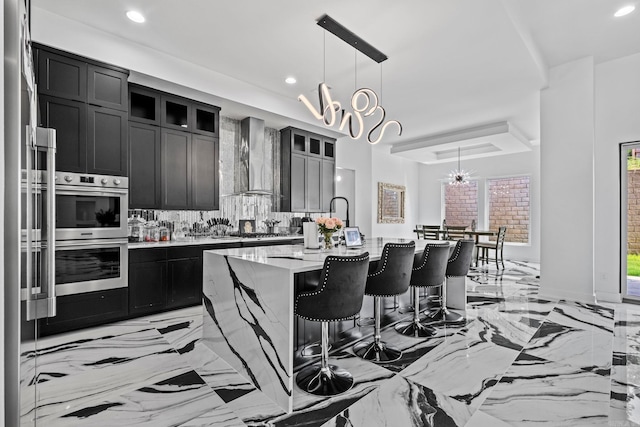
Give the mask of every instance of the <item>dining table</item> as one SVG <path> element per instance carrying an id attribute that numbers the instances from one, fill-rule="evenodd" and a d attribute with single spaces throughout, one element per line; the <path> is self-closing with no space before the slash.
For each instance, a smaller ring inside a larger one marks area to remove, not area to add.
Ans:
<path id="1" fill-rule="evenodd" d="M 485 236 L 488 237 L 498 236 L 498 230 L 464 230 L 464 234 L 474 239 L 476 246 L 479 242 L 481 237 Z M 446 236 L 446 230 L 441 229 L 436 231 L 442 236 Z M 472 265 L 474 265 L 475 261 L 475 251 L 472 260 Z M 418 233 L 421 230 L 413 229 L 414 232 Z M 473 250 L 477 251 L 477 247 Z"/>

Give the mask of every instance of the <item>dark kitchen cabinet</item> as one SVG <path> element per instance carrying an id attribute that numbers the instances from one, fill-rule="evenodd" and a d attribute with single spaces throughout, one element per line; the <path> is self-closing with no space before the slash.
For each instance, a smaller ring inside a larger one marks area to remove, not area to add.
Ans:
<path id="1" fill-rule="evenodd" d="M 196 102 L 191 103 L 191 126 L 192 132 L 212 137 L 219 137 L 219 114 L 221 108 Z"/>
<path id="2" fill-rule="evenodd" d="M 335 139 L 289 127 L 281 130 L 281 191 L 280 210 L 288 212 L 328 212 L 329 203 L 335 194 L 334 176 L 335 172 Z"/>
<path id="3" fill-rule="evenodd" d="M 217 138 L 210 137 L 193 133 L 191 143 L 191 193 L 190 208 L 197 210 L 215 210 L 219 209 L 218 197 L 219 191 L 218 169 L 219 159 L 219 143 Z"/>
<path id="4" fill-rule="evenodd" d="M 188 131 L 194 133 L 215 137 L 219 137 L 219 114 L 220 108 L 218 107 L 197 102 L 189 99 L 167 94 L 162 94 L 160 98 L 161 106 L 161 126 L 169 129 Z"/>
<path id="5" fill-rule="evenodd" d="M 168 252 L 168 259 L 167 263 L 168 271 L 168 279 L 167 308 L 176 308 L 200 304 L 202 295 L 202 248 L 198 247 L 188 247 L 186 248 L 170 248 Z"/>
<path id="6" fill-rule="evenodd" d="M 160 126 L 160 98 L 161 96 L 159 92 L 154 90 L 133 84 L 129 84 L 129 120 L 146 124 Z"/>
<path id="7" fill-rule="evenodd" d="M 140 249 L 129 252 L 129 313 L 133 315 L 145 314 L 160 311 L 166 307 L 167 283 L 167 273 L 166 248 L 158 248 L 156 249 Z"/>
<path id="8" fill-rule="evenodd" d="M 161 186 L 162 200 L 161 207 L 164 209 L 188 209 L 190 204 L 191 170 L 191 134 L 187 132 L 178 131 L 162 128 L 161 133 Z"/>
<path id="9" fill-rule="evenodd" d="M 57 152 L 56 169 L 60 171 L 114 175 L 121 176 L 127 174 L 128 116 L 127 84 L 128 70 L 95 61 L 42 45 L 34 44 L 34 49 L 37 60 L 37 83 L 41 126 L 57 129 Z"/>
<path id="10" fill-rule="evenodd" d="M 90 173 L 123 176 L 127 176 L 128 134 L 128 112 L 98 106 L 88 105 L 87 151 L 87 163 L 86 171 Z"/>
<path id="11" fill-rule="evenodd" d="M 161 203 L 161 175 L 160 171 L 161 157 L 161 127 L 129 121 L 129 154 L 128 158 L 129 164 L 128 172 L 129 180 L 129 207 L 141 209 L 160 209 Z"/>
<path id="12" fill-rule="evenodd" d="M 219 138 L 219 114 L 220 108 L 134 84 L 129 85 L 130 146 L 137 146 L 129 151 L 140 155 L 130 161 L 129 172 L 137 174 L 130 177 L 130 208 L 149 208 L 195 210 L 219 210 Z M 160 138 L 159 149 L 160 157 L 147 158 L 147 162 L 156 161 L 155 165 L 145 165 L 140 172 L 133 172 L 137 167 L 139 159 L 144 158 L 141 146 L 151 149 L 153 135 L 150 129 L 132 125 L 134 123 L 150 125 L 156 128 Z M 142 194 L 145 188 L 153 188 L 154 196 Z M 155 185 L 151 183 L 151 179 L 156 181 Z"/>
<path id="13" fill-rule="evenodd" d="M 161 95 L 161 127 L 175 130 L 192 131 L 191 104 L 187 99 L 176 96 L 165 94 Z"/>
<path id="14" fill-rule="evenodd" d="M 283 195 L 287 194 L 290 195 L 288 200 L 290 208 L 284 210 L 299 211 L 305 211 L 307 207 L 306 203 L 307 185 L 307 156 L 296 154 L 291 154 L 288 174 L 282 173 L 281 177 L 284 189 L 289 188 L 289 191 L 283 191 Z M 295 179 L 292 177 L 298 177 Z"/>
<path id="15" fill-rule="evenodd" d="M 128 314 L 128 292 L 127 288 L 114 289 L 76 294 L 57 297 L 56 301 L 57 307 L 57 312 L 55 317 L 40 320 L 39 327 L 40 334 L 44 336 L 56 333 L 64 332 L 119 320 L 126 318 Z"/>
<path id="16" fill-rule="evenodd" d="M 81 60 L 48 50 L 42 49 L 38 49 L 38 93 L 42 95 L 48 95 L 66 99 L 86 102 L 87 98 L 87 63 Z"/>
<path id="17" fill-rule="evenodd" d="M 321 211 L 326 212 L 330 212 L 330 200 L 334 197 L 335 193 L 335 162 L 324 159 L 323 158 L 321 168 Z"/>
<path id="18" fill-rule="evenodd" d="M 78 172 L 86 172 L 87 144 L 87 105 L 82 102 L 47 96 L 39 96 L 40 126 L 56 129 L 56 143 L 57 147 L 56 158 L 56 169 L 61 171 Z"/>
<path id="19" fill-rule="evenodd" d="M 128 73 L 91 64 L 88 64 L 87 71 L 87 81 L 88 85 L 87 96 L 87 103 L 123 111 L 128 111 Z"/>
<path id="20" fill-rule="evenodd" d="M 218 143 L 217 139 L 195 134 L 163 128 L 161 132 L 161 191 L 162 197 L 161 208 L 168 209 L 213 210 L 218 208 L 218 181 L 217 177 L 218 151 Z"/>

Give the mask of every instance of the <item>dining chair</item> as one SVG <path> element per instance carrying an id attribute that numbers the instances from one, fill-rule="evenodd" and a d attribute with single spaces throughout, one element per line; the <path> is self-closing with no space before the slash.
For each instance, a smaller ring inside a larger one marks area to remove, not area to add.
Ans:
<path id="1" fill-rule="evenodd" d="M 439 240 L 440 238 L 440 226 L 438 225 L 423 225 L 423 237 L 424 239 L 435 240 Z"/>
<path id="2" fill-rule="evenodd" d="M 489 250 L 495 250 L 495 257 L 496 267 L 499 269 L 498 259 L 502 265 L 503 270 L 504 269 L 503 246 L 506 234 L 507 228 L 506 226 L 501 226 L 498 230 L 498 234 L 495 242 L 480 242 L 476 245 L 477 249 L 476 254 L 476 266 L 479 266 L 478 261 L 480 260 L 488 262 L 492 259 L 489 258 Z"/>
<path id="3" fill-rule="evenodd" d="M 447 225 L 445 229 L 445 237 L 443 237 L 447 240 L 455 240 L 464 239 L 467 226 L 455 226 Z"/>

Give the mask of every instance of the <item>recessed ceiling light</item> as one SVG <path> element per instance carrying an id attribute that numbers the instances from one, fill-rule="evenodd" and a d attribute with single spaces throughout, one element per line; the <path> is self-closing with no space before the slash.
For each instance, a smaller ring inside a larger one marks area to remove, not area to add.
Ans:
<path id="1" fill-rule="evenodd" d="M 621 17 L 627 15 L 635 10 L 635 6 L 631 5 L 629 5 L 619 9 L 614 15 L 616 17 Z"/>
<path id="2" fill-rule="evenodd" d="M 129 11 L 125 14 L 129 19 L 137 23 L 141 23 L 145 22 L 145 17 L 140 13 L 136 11 Z"/>
<path id="3" fill-rule="evenodd" d="M 285 79 L 285 82 L 288 84 L 295 84 L 297 81 L 294 77 L 290 76 Z"/>

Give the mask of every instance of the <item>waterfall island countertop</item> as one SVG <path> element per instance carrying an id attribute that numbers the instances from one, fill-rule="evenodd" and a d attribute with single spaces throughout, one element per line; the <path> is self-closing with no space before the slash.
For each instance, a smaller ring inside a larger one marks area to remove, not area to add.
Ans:
<path id="1" fill-rule="evenodd" d="M 203 342 L 285 411 L 289 412 L 319 398 L 295 389 L 293 381 L 295 274 L 321 269 L 327 255 L 354 255 L 369 252 L 371 261 L 379 260 L 385 243 L 407 242 L 413 240 L 416 244 L 416 253 L 421 253 L 427 243 L 451 243 L 446 241 L 436 241 L 390 238 L 372 238 L 366 240 L 362 248 L 350 249 L 340 246 L 331 250 L 306 249 L 301 245 L 266 246 L 203 251 L 203 302 L 204 306 Z"/>

